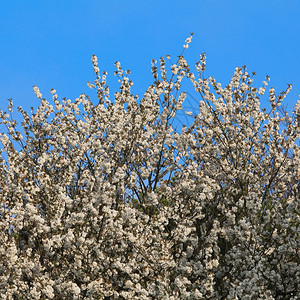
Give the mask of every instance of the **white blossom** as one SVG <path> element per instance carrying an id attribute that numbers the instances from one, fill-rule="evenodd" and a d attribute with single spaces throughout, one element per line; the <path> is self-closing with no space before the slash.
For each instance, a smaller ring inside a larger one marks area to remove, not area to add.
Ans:
<path id="1" fill-rule="evenodd" d="M 114 63 L 121 88 L 114 94 L 110 94 L 106 81 L 107 71 L 100 76 L 97 56 L 93 55 L 92 62 L 96 78 L 89 86 L 97 91 L 97 99 L 93 100 L 82 93 L 74 102 L 70 99 L 59 100 L 55 90 L 51 90 L 53 104 L 43 98 L 37 86 L 33 87 L 36 96 L 41 99 L 39 106 L 32 115 L 19 108 L 23 121 L 21 131 L 9 114 L 0 110 L 0 121 L 5 129 L 1 132 L 0 183 L 1 206 L 0 211 L 0 294 L 3 299 L 183 299 L 277 299 L 297 299 L 299 295 L 299 198 L 298 187 L 300 179 L 299 120 L 300 100 L 296 105 L 292 114 L 280 114 L 279 106 L 292 86 L 277 97 L 274 88 L 269 89 L 270 113 L 260 109 L 260 100 L 269 82 L 268 75 L 260 88 L 252 87 L 253 79 L 244 68 L 236 68 L 229 85 L 224 87 L 212 77 L 205 78 L 206 57 L 204 52 L 196 65 L 197 77 L 181 54 L 170 68 L 170 77 L 163 57 L 159 61 L 161 73 L 158 74 L 157 60 L 152 60 L 152 74 L 156 82 L 148 88 L 143 97 L 133 96 L 131 90 L 130 71 L 123 71 L 120 62 Z M 199 95 L 199 113 L 185 111 L 192 121 L 191 125 L 176 126 L 177 111 L 183 109 L 187 93 L 179 91 L 185 76 Z M 184 41 L 186 49 L 192 40 L 192 35 Z M 8 109 L 13 112 L 13 104 L 11 100 Z"/>

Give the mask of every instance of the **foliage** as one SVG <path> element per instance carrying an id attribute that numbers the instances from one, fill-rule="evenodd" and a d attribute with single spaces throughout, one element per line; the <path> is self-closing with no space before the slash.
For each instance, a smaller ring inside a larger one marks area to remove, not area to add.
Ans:
<path id="1" fill-rule="evenodd" d="M 149 87 L 141 99 L 131 93 L 130 71 L 123 72 L 119 61 L 115 64 L 120 86 L 112 101 L 106 81 L 107 72 L 100 73 L 96 56 L 92 57 L 96 80 L 88 85 L 97 92 L 97 104 L 93 103 L 86 94 L 73 101 L 65 99 L 61 102 L 53 89 L 53 104 L 44 99 L 38 88 L 33 87 L 41 105 L 29 114 L 22 109 L 18 109 L 23 116 L 22 133 L 12 115 L 13 103 L 9 103 L 8 112 L 0 111 L 1 122 L 9 132 L 1 134 L 2 152 L 0 163 L 1 226 L 0 235 L 0 294 L 3 299 L 297 299 L 299 295 L 299 199 L 300 161 L 299 137 L 300 127 L 300 100 L 296 105 L 291 117 L 287 114 L 280 115 L 279 107 L 291 87 L 277 97 L 273 88 L 269 89 L 270 111 L 262 110 L 259 105 L 267 90 L 269 76 L 259 89 L 253 88 L 253 75 L 248 74 L 246 68 L 236 68 L 230 83 L 224 88 L 211 77 L 205 78 L 205 53 L 196 65 L 197 75 L 192 72 L 182 53 L 171 67 L 171 74 L 167 72 L 166 64 L 172 60 L 160 58 L 160 74 L 155 60 L 151 61 L 154 84 Z M 180 92 L 183 77 L 188 78 L 201 98 L 199 105 L 200 113 L 195 117 L 191 126 L 183 126 L 179 133 L 171 127 L 186 97 L 186 92 Z M 184 48 L 188 47 L 191 37 L 186 40 Z"/>

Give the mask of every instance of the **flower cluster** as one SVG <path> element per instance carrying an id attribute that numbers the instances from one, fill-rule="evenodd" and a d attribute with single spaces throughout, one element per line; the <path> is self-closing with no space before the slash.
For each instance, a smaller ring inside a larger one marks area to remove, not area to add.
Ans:
<path id="1" fill-rule="evenodd" d="M 141 99 L 131 92 L 130 71 L 123 72 L 120 62 L 115 63 L 120 88 L 111 99 L 106 81 L 106 72 L 101 76 L 97 58 L 94 54 L 92 60 L 96 80 L 88 85 L 97 92 L 97 103 L 84 94 L 75 100 L 59 100 L 56 91 L 52 89 L 52 104 L 44 98 L 37 87 L 32 88 L 40 101 L 40 106 L 29 114 L 20 107 L 19 112 L 23 115 L 22 131 L 12 116 L 13 104 L 10 99 L 9 112 L 0 111 L 0 122 L 8 131 L 1 134 L 0 181 L 0 299 L 261 299 L 299 299 L 300 282 L 299 217 L 300 181 L 299 114 L 300 100 L 291 116 L 281 112 L 280 105 L 291 87 L 277 97 L 274 88 L 269 89 L 270 112 L 260 108 L 260 100 L 267 92 L 268 76 L 260 89 L 253 87 L 253 78 L 245 68 L 236 68 L 230 83 L 225 88 L 212 77 L 205 78 L 205 54 L 201 55 L 200 62 L 196 64 L 197 76 L 192 72 L 182 54 L 172 64 L 169 56 L 160 59 L 159 75 L 156 60 L 152 61 L 153 84 L 146 91 Z M 186 98 L 186 92 L 180 92 L 183 77 L 188 77 L 199 97 L 199 114 L 193 117 L 193 124 L 178 131 L 171 127 Z M 191 41 L 192 36 L 186 40 L 185 49 Z M 171 72 L 167 71 L 166 64 L 170 63 Z"/>

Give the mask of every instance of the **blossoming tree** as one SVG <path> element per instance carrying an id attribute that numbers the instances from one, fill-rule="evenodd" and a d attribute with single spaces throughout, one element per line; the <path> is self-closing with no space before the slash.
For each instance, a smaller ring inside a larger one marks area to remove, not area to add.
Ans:
<path id="1" fill-rule="evenodd" d="M 197 75 L 192 72 L 182 53 L 168 72 L 166 66 L 171 60 L 170 56 L 160 59 L 158 72 L 157 61 L 152 61 L 153 82 L 141 99 L 131 93 L 130 71 L 123 72 L 119 61 L 115 65 L 121 88 L 112 97 L 106 82 L 107 72 L 100 73 L 96 56 L 92 57 L 96 80 L 88 85 L 97 92 L 97 102 L 82 94 L 77 100 L 59 100 L 55 90 L 51 90 L 53 97 L 51 105 L 34 86 L 34 91 L 40 100 L 40 106 L 29 114 L 20 107 L 19 111 L 23 116 L 22 131 L 13 117 L 13 104 L 10 99 L 8 112 L 0 111 L 1 127 L 8 129 L 1 133 L 2 152 L 0 163 L 0 294 L 1 299 L 299 299 L 300 263 L 299 254 L 300 102 L 296 104 L 292 115 L 279 113 L 279 107 L 292 86 L 278 96 L 272 87 L 267 91 L 269 76 L 259 89 L 253 88 L 253 76 L 247 73 L 246 68 L 236 68 L 230 83 L 225 88 L 212 77 L 205 78 L 205 53 L 196 65 Z M 173 128 L 177 112 L 181 109 L 186 96 L 181 90 L 181 83 L 184 77 L 188 78 L 199 95 L 199 114 L 195 116 L 191 126 L 183 126 L 179 132 Z M 260 109 L 260 100 L 268 94 L 270 111 Z M 186 40 L 184 48 L 188 48 L 192 36 Z"/>

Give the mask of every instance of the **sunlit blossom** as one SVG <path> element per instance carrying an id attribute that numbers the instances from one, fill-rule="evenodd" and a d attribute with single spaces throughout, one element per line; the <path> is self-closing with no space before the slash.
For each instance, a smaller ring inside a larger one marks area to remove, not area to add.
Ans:
<path id="1" fill-rule="evenodd" d="M 123 71 L 120 62 L 115 63 L 115 73 L 120 83 L 119 91 L 111 94 L 106 82 L 107 72 L 100 74 L 97 56 L 91 57 L 96 79 L 87 85 L 95 91 L 95 100 L 82 93 L 77 99 L 59 99 L 55 90 L 51 88 L 52 104 L 43 98 L 37 86 L 33 87 L 34 93 L 41 101 L 37 109 L 30 114 L 19 108 L 24 120 L 19 126 L 13 118 L 13 102 L 9 101 L 8 112 L 0 110 L 0 121 L 4 129 L 0 136 L 1 147 L 0 168 L 0 193 L 2 204 L 0 210 L 0 296 L 5 299 L 228 299 L 299 299 L 299 185 L 300 179 L 299 120 L 300 100 L 296 105 L 292 114 L 282 113 L 280 105 L 291 89 L 291 84 L 280 94 L 268 87 L 269 77 L 257 88 L 253 86 L 254 78 L 248 74 L 245 67 L 235 69 L 229 84 L 223 87 L 212 77 L 205 77 L 206 56 L 202 53 L 194 74 L 182 54 L 168 67 L 169 62 L 162 59 L 152 61 L 151 70 L 154 81 L 141 97 L 132 94 L 130 71 Z M 184 78 L 188 79 L 199 98 L 197 113 L 186 109 L 187 91 L 181 91 Z M 265 93 L 270 102 L 269 112 L 260 109 L 260 100 Z M 190 125 L 184 123 L 180 115 L 192 121 Z M 184 48 L 188 48 L 192 35 L 186 39 Z"/>

